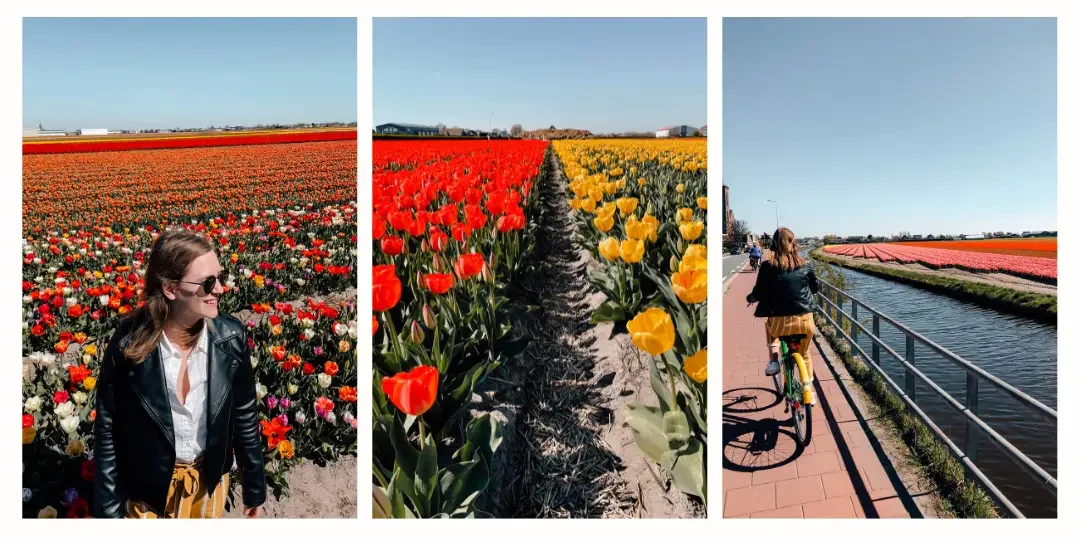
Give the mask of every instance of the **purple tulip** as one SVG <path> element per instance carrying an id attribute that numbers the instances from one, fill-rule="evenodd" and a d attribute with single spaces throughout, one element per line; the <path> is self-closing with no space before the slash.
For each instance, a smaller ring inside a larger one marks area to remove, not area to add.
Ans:
<path id="1" fill-rule="evenodd" d="M 283 425 L 288 425 L 289 420 L 288 419 L 287 415 L 283 413 L 278 416 Z"/>
<path id="2" fill-rule="evenodd" d="M 246 323 L 247 327 L 250 328 L 254 328 L 256 325 L 254 321 L 252 320 L 248 320 Z"/>
<path id="3" fill-rule="evenodd" d="M 274 409 L 276 408 L 278 403 L 278 399 L 273 395 L 269 395 L 266 399 L 267 404 L 269 409 Z"/>
<path id="4" fill-rule="evenodd" d="M 323 348 L 320 346 L 316 346 L 313 351 L 314 351 L 314 355 L 318 357 L 323 355 Z"/>
<path id="5" fill-rule="evenodd" d="M 291 405 L 291 400 L 287 397 L 282 397 L 279 403 L 280 407 L 284 410 L 288 409 Z"/>
<path id="6" fill-rule="evenodd" d="M 65 506 L 70 506 L 77 501 L 80 497 L 78 491 L 74 488 L 68 488 L 63 494 L 62 504 Z"/>

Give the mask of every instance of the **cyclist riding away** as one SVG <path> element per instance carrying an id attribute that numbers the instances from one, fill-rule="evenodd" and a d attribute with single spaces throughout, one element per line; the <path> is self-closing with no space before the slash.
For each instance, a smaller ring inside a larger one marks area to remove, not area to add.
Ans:
<path id="1" fill-rule="evenodd" d="M 799 348 L 804 358 L 811 387 L 814 379 L 810 353 L 815 324 L 812 312 L 814 308 L 813 296 L 819 291 L 819 283 L 807 259 L 800 256 L 797 246 L 795 234 L 785 227 L 780 227 L 772 237 L 770 248 L 773 254 L 771 259 L 762 264 L 753 290 L 747 297 L 747 303 L 759 303 L 755 311 L 755 317 L 766 317 L 766 336 L 770 351 L 770 358 L 765 372 L 766 376 L 776 376 L 780 371 L 779 355 L 780 349 L 779 337 L 800 334 L 806 335 Z M 810 402 L 816 405 L 816 393 Z"/>
<path id="2" fill-rule="evenodd" d="M 751 264 L 754 269 L 757 269 L 760 263 L 762 256 L 762 252 L 759 246 L 755 243 L 752 247 L 749 253 L 749 256 Z"/>

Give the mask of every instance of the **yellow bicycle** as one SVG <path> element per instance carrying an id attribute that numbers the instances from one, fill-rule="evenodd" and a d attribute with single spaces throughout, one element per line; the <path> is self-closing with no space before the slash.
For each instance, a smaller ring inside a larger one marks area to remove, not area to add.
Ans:
<path id="1" fill-rule="evenodd" d="M 781 362 L 781 372 L 772 376 L 777 392 L 782 395 L 785 401 L 785 412 L 791 411 L 796 435 L 796 440 L 800 446 L 805 447 L 810 444 L 812 437 L 812 383 L 809 378 L 806 363 L 799 350 L 802 340 L 806 338 L 805 333 L 780 337 L 782 357 Z M 783 388 L 781 384 L 781 374 L 783 379 Z"/>

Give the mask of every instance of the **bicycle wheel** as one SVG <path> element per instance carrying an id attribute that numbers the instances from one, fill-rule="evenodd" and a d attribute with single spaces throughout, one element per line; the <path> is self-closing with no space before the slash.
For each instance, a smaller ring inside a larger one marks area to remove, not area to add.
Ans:
<path id="1" fill-rule="evenodd" d="M 800 370 L 797 366 L 796 356 L 801 362 L 801 357 L 797 353 L 788 358 L 786 367 L 791 385 L 786 395 L 790 403 L 797 443 L 804 448 L 810 445 L 812 437 L 812 410 L 803 403 L 803 392 L 804 386 Z"/>

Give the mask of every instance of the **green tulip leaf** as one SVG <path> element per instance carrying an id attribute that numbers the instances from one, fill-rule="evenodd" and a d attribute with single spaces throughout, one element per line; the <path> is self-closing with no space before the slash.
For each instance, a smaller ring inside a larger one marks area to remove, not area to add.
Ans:
<path id="1" fill-rule="evenodd" d="M 436 445 L 430 435 L 424 442 L 424 446 L 417 464 L 414 480 L 414 486 L 417 496 L 423 499 L 423 509 L 427 509 L 430 505 L 431 498 L 435 492 L 438 478 L 438 469 Z"/>
<path id="2" fill-rule="evenodd" d="M 654 461 L 659 463 L 664 461 L 665 455 L 669 452 L 668 441 L 663 428 L 663 413 L 659 408 L 631 403 L 626 421 L 630 427 L 636 443 L 645 454 Z"/>
<path id="3" fill-rule="evenodd" d="M 626 313 L 622 307 L 610 300 L 601 304 L 591 315 L 590 322 L 594 324 L 611 321 L 622 321 L 627 319 Z"/>
<path id="4" fill-rule="evenodd" d="M 687 448 L 681 452 L 668 452 L 669 461 L 665 462 L 665 467 L 669 468 L 675 485 L 683 492 L 697 497 L 706 502 L 706 489 L 703 445 L 696 439 L 691 438 Z"/>

